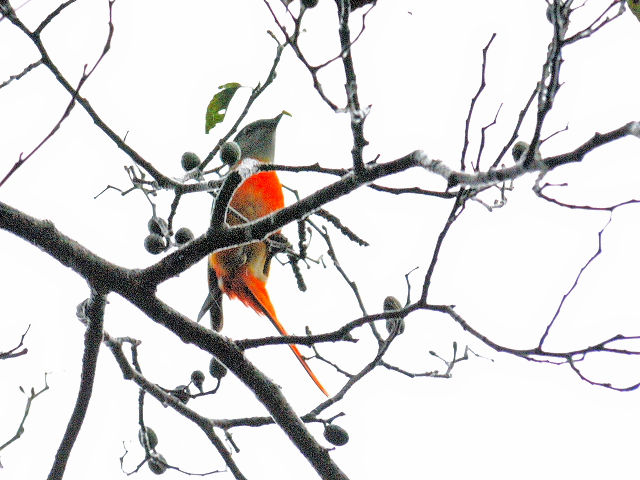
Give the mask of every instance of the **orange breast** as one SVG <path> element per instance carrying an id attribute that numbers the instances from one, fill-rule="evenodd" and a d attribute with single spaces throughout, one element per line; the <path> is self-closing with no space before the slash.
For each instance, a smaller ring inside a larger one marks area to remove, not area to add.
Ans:
<path id="1" fill-rule="evenodd" d="M 247 220 L 254 220 L 260 218 L 284 207 L 284 199 L 281 185 L 275 172 L 261 172 L 247 179 L 235 192 L 230 203 L 231 209 L 228 214 L 227 221 L 230 225 L 237 225 L 243 223 Z M 210 256 L 210 266 L 214 269 L 224 291 L 231 296 L 232 289 L 230 285 L 236 277 L 244 272 L 248 272 L 265 283 L 269 271 L 265 267 L 267 256 L 267 245 L 263 242 L 255 242 L 250 244 L 217 252 Z M 239 213 L 243 218 L 239 218 L 234 212 Z"/>
<path id="2" fill-rule="evenodd" d="M 284 199 L 281 185 L 277 174 L 273 170 L 268 172 L 261 172 L 247 179 L 236 191 L 229 205 L 249 220 L 254 220 L 269 214 L 284 207 Z M 235 222 L 231 215 L 228 222 L 234 224 L 243 223 L 237 220 Z"/>

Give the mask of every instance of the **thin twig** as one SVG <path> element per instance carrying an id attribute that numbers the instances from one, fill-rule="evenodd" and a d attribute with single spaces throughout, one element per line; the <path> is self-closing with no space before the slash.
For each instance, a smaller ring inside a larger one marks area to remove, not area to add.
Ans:
<path id="1" fill-rule="evenodd" d="M 38 66 L 42 64 L 42 59 L 40 59 L 32 63 L 23 69 L 23 71 L 15 75 L 10 75 L 9 79 L 0 84 L 0 89 L 8 85 L 13 81 L 18 80 L 24 76 L 29 72 Z"/>
<path id="2" fill-rule="evenodd" d="M 248 113 L 251 107 L 257 98 L 272 84 L 276 77 L 277 67 L 279 63 L 285 46 L 278 44 L 273 62 L 269 72 L 263 83 L 253 88 L 250 96 L 246 103 L 244 108 L 232 126 L 224 136 L 220 139 L 216 145 L 198 167 L 202 171 L 213 159 L 222 146 L 233 134 L 237 129 Z"/>
<path id="3" fill-rule="evenodd" d="M 563 306 L 568 297 L 569 297 L 576 288 L 582 275 L 602 252 L 602 235 L 611 222 L 613 213 L 611 212 L 607 221 L 603 228 L 598 233 L 598 243 L 596 251 L 580 269 L 571 287 L 563 296 L 551 320 L 546 327 L 544 332 L 539 341 L 538 346 L 541 349 L 551 329 L 561 312 Z"/>
<path id="4" fill-rule="evenodd" d="M 487 53 L 490 46 L 497 34 L 493 33 L 490 39 L 482 51 L 482 57 L 481 80 L 480 85 L 469 106 L 467 118 L 465 122 L 464 137 L 463 145 L 460 160 L 460 168 L 463 172 L 466 168 L 466 164 L 465 162 L 467 149 L 469 144 L 469 133 L 471 121 L 475 105 L 482 92 L 486 86 L 486 75 Z"/>
<path id="5" fill-rule="evenodd" d="M 0 182 L 0 187 L 31 157 L 58 131 L 65 119 L 69 116 L 79 97 L 79 92 L 82 87 L 101 62 L 110 48 L 114 30 L 112 19 L 112 7 L 115 0 L 109 0 L 109 32 L 102 52 L 92 68 L 87 73 L 87 65 L 84 66 L 83 73 L 76 88 L 69 91 L 72 97 L 62 116 L 52 129 L 36 147 L 25 157 L 20 156 L 18 160 Z M 76 0 L 70 0 L 61 5 L 48 16 L 33 33 L 29 32 L 27 28 L 12 14 L 9 15 L 10 20 L 25 32 L 39 48 L 42 56 L 38 63 L 43 63 L 50 68 L 53 64 L 48 62 L 48 56 L 45 51 L 40 38 L 40 33 L 45 26 L 67 6 Z"/>
<path id="6" fill-rule="evenodd" d="M 425 303 L 427 302 L 428 293 L 434 271 L 438 260 L 438 256 L 446 236 L 450 228 L 462 212 L 464 208 L 468 192 L 462 189 L 458 194 L 442 230 L 438 236 L 437 242 L 433 251 L 431 261 L 424 279 L 420 302 Z"/>
<path id="7" fill-rule="evenodd" d="M 25 430 L 24 426 L 28 417 L 32 403 L 38 396 L 50 388 L 49 387 L 47 381 L 47 375 L 45 372 L 44 379 L 44 387 L 36 393 L 32 387 L 26 403 L 24 412 L 23 417 L 13 437 L 0 446 L 0 451 L 21 437 Z"/>
<path id="8" fill-rule="evenodd" d="M 140 391 L 148 393 L 159 401 L 162 405 L 171 407 L 175 411 L 195 424 L 202 430 L 221 456 L 227 466 L 237 480 L 247 480 L 244 476 L 219 437 L 213 429 L 214 425 L 209 419 L 199 414 L 194 410 L 188 407 L 174 396 L 157 385 L 151 382 L 139 372 L 139 364 L 135 367 L 130 364 L 124 353 L 122 348 L 123 340 L 112 337 L 105 331 L 104 341 L 111 351 L 121 370 L 125 379 L 134 381 L 140 387 Z"/>
<path id="9" fill-rule="evenodd" d="M 78 94 L 76 90 L 66 78 L 62 74 L 49 55 L 39 34 L 35 32 L 30 31 L 22 21 L 16 17 L 14 13 L 9 12 L 6 17 L 27 36 L 34 44 L 40 53 L 43 65 L 53 74 L 56 79 L 62 86 L 83 108 L 88 114 L 93 121 L 116 145 L 120 149 L 126 154 L 138 165 L 143 168 L 157 181 L 159 186 L 163 188 L 171 187 L 180 184 L 159 171 L 132 148 L 118 135 L 110 128 L 98 114 L 87 99 Z M 113 31 L 113 25 L 111 21 L 111 10 L 114 0 L 110 0 L 109 4 L 110 12 L 109 38 L 107 43 L 100 58 L 103 58 L 106 51 L 110 45 L 110 41 Z"/>
<path id="10" fill-rule="evenodd" d="M 4 352 L 0 352 L 0 360 L 18 357 L 24 355 L 28 353 L 28 349 L 26 347 L 19 351 L 16 351 L 23 346 L 25 338 L 31 326 L 30 323 L 26 330 L 22 335 L 18 345 L 10 350 Z"/>
<path id="11" fill-rule="evenodd" d="M 359 381 L 372 371 L 379 365 L 384 355 L 393 341 L 397 336 L 398 330 L 396 329 L 383 341 L 381 342 L 374 358 L 356 374 L 350 376 L 345 384 L 338 393 L 323 402 L 310 411 L 308 415 L 316 416 L 327 408 L 341 400 L 350 389 Z"/>

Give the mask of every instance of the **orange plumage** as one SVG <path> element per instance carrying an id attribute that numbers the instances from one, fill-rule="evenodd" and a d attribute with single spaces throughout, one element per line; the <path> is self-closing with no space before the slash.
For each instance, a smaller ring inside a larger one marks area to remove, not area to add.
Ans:
<path id="1" fill-rule="evenodd" d="M 259 314 L 266 316 L 282 335 L 289 335 L 277 318 L 266 288 L 272 254 L 266 241 L 259 241 L 245 245 L 231 248 L 211 254 L 209 258 L 209 282 L 210 294 L 201 311 L 200 316 L 209 309 L 213 328 L 219 331 L 222 327 L 222 317 L 221 298 L 223 292 L 230 298 L 236 298 Z M 227 223 L 232 226 L 260 218 L 284 207 L 284 199 L 281 184 L 275 171 L 257 173 L 244 181 L 236 190 L 229 204 Z M 241 158 L 254 158 L 267 164 L 273 161 L 275 130 L 281 115 L 271 120 L 261 120 L 249 125 L 238 134 L 236 141 L 241 147 Z M 327 396 L 329 395 L 310 368 L 295 345 L 289 345 L 298 360 L 319 389 Z"/>

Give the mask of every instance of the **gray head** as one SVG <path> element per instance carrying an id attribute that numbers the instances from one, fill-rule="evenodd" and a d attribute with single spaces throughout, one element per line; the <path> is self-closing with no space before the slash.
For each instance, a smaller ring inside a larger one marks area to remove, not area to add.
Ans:
<path id="1" fill-rule="evenodd" d="M 273 163 L 275 152 L 275 135 L 277 126 L 283 114 L 283 112 L 271 119 L 266 119 L 258 120 L 247 125 L 237 134 L 234 140 L 241 149 L 241 159 L 249 158 L 253 158 L 266 163 Z"/>

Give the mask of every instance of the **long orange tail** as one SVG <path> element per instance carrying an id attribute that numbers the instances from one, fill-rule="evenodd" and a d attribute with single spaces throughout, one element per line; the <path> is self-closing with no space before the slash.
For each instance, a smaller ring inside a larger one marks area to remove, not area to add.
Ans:
<path id="1" fill-rule="evenodd" d="M 258 313 L 266 316 L 283 337 L 289 335 L 278 320 L 275 311 L 265 287 L 264 283 L 249 273 L 247 273 L 238 277 L 232 286 L 232 288 L 227 290 L 228 296 L 235 296 L 247 306 L 253 309 Z M 300 363 L 310 377 L 321 391 L 328 397 L 328 393 L 311 369 L 301 354 L 296 345 L 289 344 L 289 346 Z"/>

